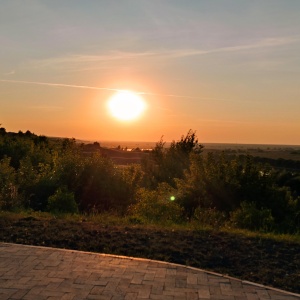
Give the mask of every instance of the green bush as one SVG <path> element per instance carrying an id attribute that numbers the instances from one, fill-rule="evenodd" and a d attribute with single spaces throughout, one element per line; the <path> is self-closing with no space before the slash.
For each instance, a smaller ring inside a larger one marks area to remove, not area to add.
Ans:
<path id="1" fill-rule="evenodd" d="M 230 215 L 230 221 L 235 227 L 252 230 L 257 230 L 270 231 L 274 226 L 274 219 L 270 209 L 257 209 L 255 203 L 251 202 L 242 202 L 240 208 L 234 211 Z"/>
<path id="2" fill-rule="evenodd" d="M 183 213 L 183 209 L 174 201 L 171 200 L 174 195 L 174 190 L 168 184 L 164 183 L 158 186 L 157 190 L 149 190 L 142 188 L 137 192 L 137 203 L 129 207 L 129 211 L 130 215 L 153 222 L 177 222 L 181 221 Z"/>
<path id="3" fill-rule="evenodd" d="M 285 217 L 279 225 L 277 226 L 276 231 L 278 232 L 282 232 L 294 234 L 300 234 L 300 197 L 296 198 L 298 199 L 290 199 L 288 202 L 288 209 L 286 210 Z"/>
<path id="4" fill-rule="evenodd" d="M 56 212 L 65 213 L 77 213 L 78 211 L 78 207 L 76 201 L 75 203 L 74 195 L 72 192 L 68 192 L 66 188 L 59 188 L 55 193 L 55 194 L 49 197 L 48 200 L 48 205 L 47 207 L 50 212 L 58 213 Z"/>
<path id="5" fill-rule="evenodd" d="M 16 173 L 13 167 L 10 166 L 11 159 L 7 157 L 4 157 L 4 158 L 0 160 L 0 209 L 7 210 L 11 210 L 16 208 L 20 206 L 20 203 L 18 195 L 18 188 L 16 184 Z"/>
<path id="6" fill-rule="evenodd" d="M 80 210 L 86 212 L 98 212 L 113 211 L 123 213 L 126 211 L 133 198 L 134 183 L 129 183 L 129 176 L 122 174 L 122 172 L 115 167 L 112 161 L 99 155 L 96 154 L 90 157 L 82 158 L 82 163 L 83 165 L 82 170 L 78 178 L 78 183 L 75 189 L 75 195 L 80 207 Z"/>

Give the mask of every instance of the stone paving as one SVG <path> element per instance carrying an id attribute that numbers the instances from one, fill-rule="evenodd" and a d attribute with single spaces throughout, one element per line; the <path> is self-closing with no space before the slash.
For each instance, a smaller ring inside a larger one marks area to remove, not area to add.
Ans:
<path id="1" fill-rule="evenodd" d="M 45 299 L 108 299 L 112 300 L 119 299 L 192 299 L 247 299 L 251 300 L 260 299 L 300 299 L 299 295 L 259 285 L 199 269 L 145 259 L 141 259 L 60 249 L 0 243 L 0 299 L 30 299 L 34 300 Z"/>

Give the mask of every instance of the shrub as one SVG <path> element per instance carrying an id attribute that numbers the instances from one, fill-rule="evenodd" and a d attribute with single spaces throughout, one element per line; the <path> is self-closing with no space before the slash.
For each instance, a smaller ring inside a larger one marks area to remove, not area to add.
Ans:
<path id="1" fill-rule="evenodd" d="M 38 181 L 34 183 L 30 186 L 27 188 L 28 200 L 27 200 L 29 208 L 30 208 L 37 211 L 46 211 L 47 209 L 47 205 L 49 197 L 57 190 L 58 186 L 58 184 L 55 179 L 54 179 L 49 176 L 45 176 L 38 179 Z"/>
<path id="2" fill-rule="evenodd" d="M 298 199 L 290 199 L 288 202 L 288 209 L 286 210 L 285 217 L 282 222 L 279 223 L 276 229 L 278 232 L 282 232 L 294 234 L 300 234 L 300 197 L 296 198 Z"/>
<path id="3" fill-rule="evenodd" d="M 151 222 L 169 221 L 174 222 L 179 222 L 182 218 L 183 210 L 176 202 L 171 200 L 171 197 L 174 196 L 173 189 L 167 184 L 165 183 L 158 186 L 157 190 L 148 190 L 144 188 L 139 189 L 137 193 L 137 203 L 129 207 L 129 213 L 137 218 L 138 217 L 147 220 Z"/>
<path id="4" fill-rule="evenodd" d="M 121 213 L 127 211 L 129 204 L 133 197 L 133 192 L 135 184 L 132 181 L 130 184 L 130 176 L 122 174 L 114 165 L 112 161 L 106 158 L 96 154 L 90 157 L 83 158 L 83 165 L 82 170 L 78 178 L 78 184 L 75 189 L 75 195 L 80 207 L 80 210 L 84 212 L 89 212 L 93 211 L 96 212 L 115 211 Z"/>
<path id="5" fill-rule="evenodd" d="M 11 159 L 6 157 L 4 157 L 0 162 L 0 209 L 9 210 L 11 210 L 21 205 L 18 196 L 18 189 L 16 183 L 16 173 L 13 167 L 10 166 L 10 163 Z"/>
<path id="6" fill-rule="evenodd" d="M 219 211 L 214 208 L 205 208 L 198 207 L 195 211 L 192 220 L 197 224 L 202 225 L 206 225 L 210 226 L 214 228 L 219 228 L 219 227 L 224 225 L 226 220 L 226 216 L 224 212 Z"/>
<path id="7" fill-rule="evenodd" d="M 242 202 L 240 208 L 232 212 L 230 218 L 231 223 L 236 227 L 252 230 L 260 230 L 267 231 L 271 230 L 274 226 L 274 219 L 270 209 L 257 209 L 255 203 L 251 202 Z"/>
<path id="8" fill-rule="evenodd" d="M 47 207 L 50 212 L 73 213 L 77 213 L 78 211 L 77 203 L 75 202 L 74 195 L 71 191 L 70 193 L 66 188 L 59 188 L 55 193 L 55 194 L 49 197 L 48 200 L 48 205 Z"/>
<path id="9" fill-rule="evenodd" d="M 191 153 L 200 154 L 202 151 L 203 146 L 198 143 L 198 140 L 195 132 L 190 129 L 186 135 L 182 135 L 181 139 L 176 142 L 172 141 L 169 147 L 165 149 L 165 143 L 162 138 L 156 145 L 152 152 L 151 151 L 149 156 L 145 157 L 142 163 L 142 168 L 146 175 L 146 181 L 147 187 L 156 188 L 160 183 L 165 182 L 174 187 L 176 186 L 174 178 L 183 178 L 184 170 L 189 168 L 190 162 L 189 157 Z"/>

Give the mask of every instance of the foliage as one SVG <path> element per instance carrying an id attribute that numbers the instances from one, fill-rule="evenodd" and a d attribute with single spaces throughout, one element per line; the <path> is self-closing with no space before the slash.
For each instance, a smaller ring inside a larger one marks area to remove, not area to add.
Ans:
<path id="1" fill-rule="evenodd" d="M 269 231 L 274 228 L 274 219 L 270 209 L 258 209 L 255 204 L 256 203 L 250 202 L 242 202 L 240 208 L 232 212 L 230 219 L 233 225 L 239 228 L 253 230 L 258 230 Z"/>
<path id="2" fill-rule="evenodd" d="M 94 151 L 85 151 L 84 146 L 78 145 L 74 139 L 52 139 L 34 134 L 29 131 L 14 133 L 6 132 L 5 128 L 0 128 L 0 210 L 29 209 L 36 211 L 56 211 L 89 214 L 105 213 L 127 215 L 128 221 L 135 224 L 143 224 L 149 222 L 181 222 L 187 220 L 195 224 L 219 227 L 229 218 L 234 226 L 256 230 L 273 230 L 292 233 L 300 232 L 300 173 L 294 170 L 273 168 L 265 164 L 261 164 L 254 157 L 233 155 L 232 153 L 204 154 L 195 133 L 191 130 L 178 141 L 174 141 L 166 148 L 162 138 L 141 164 L 121 167 L 116 165 L 108 158 L 101 155 L 101 148 L 99 143 L 91 144 Z"/>
<path id="3" fill-rule="evenodd" d="M 10 210 L 19 206 L 17 189 L 15 177 L 16 177 L 16 173 L 13 167 L 10 166 L 10 158 L 6 157 L 4 157 L 0 162 L 0 209 L 9 210 Z"/>
<path id="4" fill-rule="evenodd" d="M 176 186 L 174 178 L 182 178 L 184 173 L 185 169 L 189 168 L 190 162 L 189 157 L 191 153 L 200 154 L 202 150 L 203 146 L 199 144 L 196 135 L 197 134 L 190 129 L 186 135 L 187 136 L 182 136 L 178 142 L 173 141 L 168 149 L 164 148 L 165 144 L 162 138 L 156 145 L 156 146 L 150 154 L 151 155 L 142 162 L 142 166 L 143 170 L 148 177 L 147 186 L 151 188 L 156 188 L 160 182 L 165 182 L 174 187 Z"/>
<path id="5" fill-rule="evenodd" d="M 189 170 L 186 171 L 183 179 L 177 179 L 178 197 L 178 201 L 184 208 L 189 218 L 193 215 L 196 207 L 213 208 L 226 212 L 231 212 L 239 208 L 242 202 L 254 203 L 257 209 L 262 210 L 269 209 L 277 224 L 283 223 L 290 211 L 289 206 L 290 200 L 293 199 L 287 187 L 279 187 L 275 184 L 272 170 L 265 166 L 254 164 L 251 157 L 230 159 L 226 158 L 223 154 L 219 155 L 208 154 L 206 157 L 198 156 L 190 156 L 191 164 Z"/>
<path id="6" fill-rule="evenodd" d="M 190 155 L 190 161 L 191 161 L 189 170 L 185 171 L 183 179 L 178 179 L 176 180 L 178 191 L 178 200 L 184 208 L 189 218 L 193 215 L 195 210 L 197 207 L 208 208 L 215 208 L 226 212 L 231 210 L 237 206 L 239 201 L 237 194 L 240 187 L 239 180 L 241 169 L 236 161 L 227 161 L 224 156 L 215 156 L 210 152 L 206 157 L 204 157 L 197 155 Z"/>
<path id="7" fill-rule="evenodd" d="M 160 221 L 165 222 L 179 222 L 182 218 L 182 208 L 178 204 L 174 202 L 170 199 L 174 194 L 175 191 L 172 187 L 165 183 L 160 184 L 156 190 L 148 190 L 142 187 L 137 193 L 137 203 L 129 207 L 129 214 L 133 216 L 137 220 L 142 222 L 140 218 L 137 218 L 137 216 L 141 217 L 141 218 L 151 222 L 156 222 Z"/>
<path id="8" fill-rule="evenodd" d="M 109 159 L 96 154 L 83 159 L 83 167 L 78 179 L 78 185 L 76 186 L 75 193 L 80 209 L 84 211 L 96 211 L 98 212 L 110 210 L 117 210 L 124 213 L 125 211 L 132 200 L 133 194 L 131 186 L 126 182 L 127 178 L 117 170 Z"/>
<path id="9" fill-rule="evenodd" d="M 277 185 L 281 187 L 289 187 L 293 196 L 296 198 L 296 197 L 300 196 L 300 172 L 294 172 L 285 170 L 281 170 L 274 173 L 274 179 Z"/>
<path id="10" fill-rule="evenodd" d="M 65 187 L 61 188 L 60 188 L 55 192 L 56 193 L 48 198 L 48 203 L 47 208 L 50 212 L 57 213 L 57 212 L 62 213 L 77 213 L 78 211 L 78 207 L 76 201 L 75 203 L 74 195 L 73 193 L 68 191 Z"/>
<path id="11" fill-rule="evenodd" d="M 214 229 L 219 228 L 225 225 L 227 218 L 225 213 L 218 210 L 214 208 L 203 208 L 199 207 L 195 209 L 195 210 L 192 221 L 198 225 L 204 226 L 208 226 L 214 228 Z"/>
<path id="12" fill-rule="evenodd" d="M 21 194 L 23 198 L 23 203 L 25 207 L 31 208 L 38 211 L 45 211 L 47 206 L 48 197 L 54 194 L 54 193 L 59 187 L 60 183 L 57 181 L 55 171 L 50 164 L 46 164 L 40 163 L 35 166 L 33 166 L 29 157 L 25 159 L 21 160 L 18 175 L 18 180 Z"/>

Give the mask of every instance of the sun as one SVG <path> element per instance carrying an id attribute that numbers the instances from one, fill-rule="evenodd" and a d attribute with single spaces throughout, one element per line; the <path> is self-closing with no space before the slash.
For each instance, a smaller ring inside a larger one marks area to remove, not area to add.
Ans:
<path id="1" fill-rule="evenodd" d="M 146 108 L 146 104 L 143 98 L 134 92 L 128 91 L 122 90 L 124 91 L 119 91 L 110 98 L 108 104 L 108 108 L 112 116 L 119 120 L 124 121 L 131 121 L 135 120 L 140 117 Z"/>

